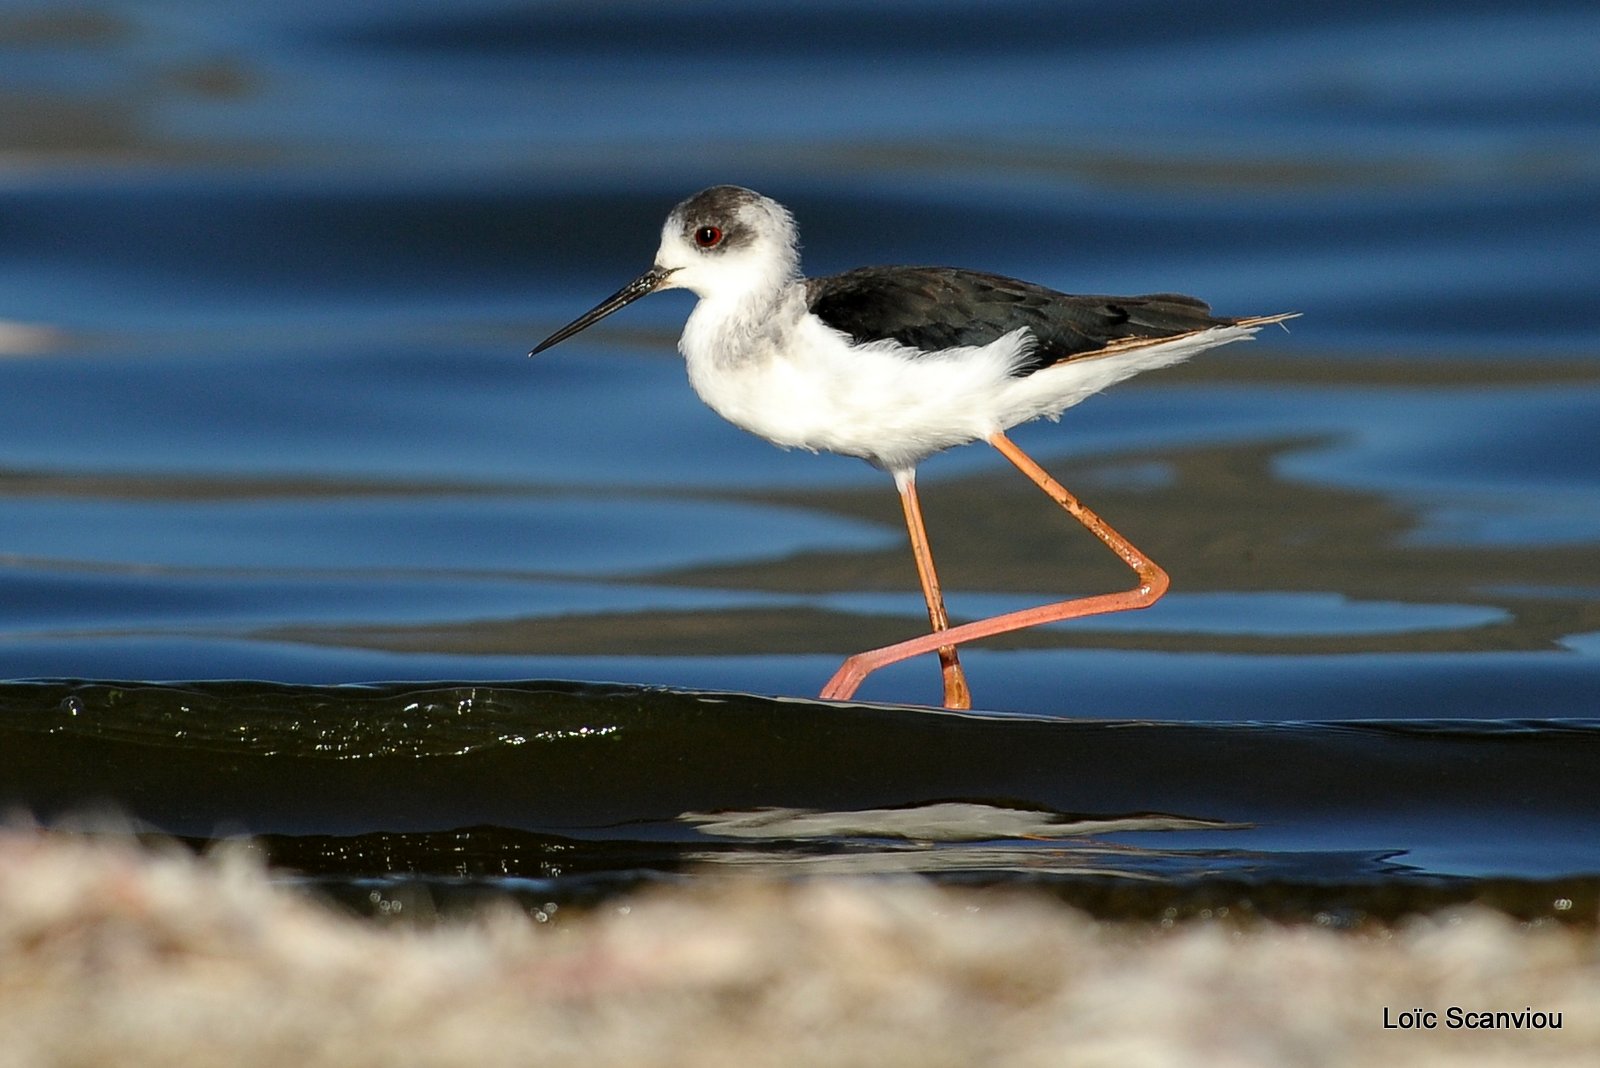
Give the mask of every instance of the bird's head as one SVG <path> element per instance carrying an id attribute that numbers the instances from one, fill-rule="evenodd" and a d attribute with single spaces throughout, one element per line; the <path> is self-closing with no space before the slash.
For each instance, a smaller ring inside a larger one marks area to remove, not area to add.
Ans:
<path id="1" fill-rule="evenodd" d="M 534 355 L 570 337 L 643 296 L 661 289 L 683 288 L 708 299 L 738 299 L 753 293 L 774 292 L 798 276 L 798 238 L 792 215 L 779 203 L 743 187 L 726 185 L 707 188 L 675 206 L 663 226 L 661 242 L 651 268 L 622 289 L 539 344 L 529 355 Z"/>

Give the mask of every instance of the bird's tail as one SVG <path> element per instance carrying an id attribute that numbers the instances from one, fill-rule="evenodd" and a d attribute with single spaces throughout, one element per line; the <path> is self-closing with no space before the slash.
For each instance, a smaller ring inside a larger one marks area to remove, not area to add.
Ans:
<path id="1" fill-rule="evenodd" d="M 1241 327 L 1252 328 L 1279 323 L 1299 317 L 1304 313 L 1296 312 L 1269 315 L 1239 318 L 1228 320 L 1228 325 Z"/>

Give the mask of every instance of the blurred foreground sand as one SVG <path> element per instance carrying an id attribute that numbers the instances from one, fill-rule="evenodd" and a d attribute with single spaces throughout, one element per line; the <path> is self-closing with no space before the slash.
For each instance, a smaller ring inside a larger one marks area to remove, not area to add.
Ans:
<path id="1" fill-rule="evenodd" d="M 1600 943 L 1592 932 L 1522 927 L 1491 911 L 1454 911 L 1389 930 L 1350 935 L 1309 927 L 1196 923 L 1168 929 L 1102 923 L 1033 894 L 941 890 L 916 881 L 821 880 L 789 885 L 708 879 L 685 889 L 649 892 L 542 924 L 507 906 L 468 921 L 392 926 L 349 917 L 272 882 L 242 850 L 198 861 L 182 850 L 150 850 L 119 840 L 0 831 L 0 1063 L 9 1068 L 40 1066 L 471 1066 L 1104 1065 L 1600 1064 Z M 1447 1030 L 1449 1009 L 1561 1012 L 1561 1030 Z M 1419 1006 L 1441 1014 L 1433 1031 L 1384 1029 L 1384 1018 Z"/>

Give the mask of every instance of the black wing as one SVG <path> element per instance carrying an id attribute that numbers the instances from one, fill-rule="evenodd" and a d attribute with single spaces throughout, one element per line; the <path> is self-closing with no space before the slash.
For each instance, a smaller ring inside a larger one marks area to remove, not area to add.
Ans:
<path id="1" fill-rule="evenodd" d="M 1014 372 L 1018 376 L 1101 350 L 1116 341 L 1177 336 L 1235 322 L 1213 317 L 1207 303 L 1175 293 L 1123 297 L 1066 295 L 1041 286 L 1001 276 L 953 268 L 933 267 L 869 267 L 806 281 L 809 310 L 860 344 L 888 338 L 915 349 L 934 351 L 952 347 L 985 345 L 1020 327 L 1028 327 L 1038 343 L 1028 360 Z"/>

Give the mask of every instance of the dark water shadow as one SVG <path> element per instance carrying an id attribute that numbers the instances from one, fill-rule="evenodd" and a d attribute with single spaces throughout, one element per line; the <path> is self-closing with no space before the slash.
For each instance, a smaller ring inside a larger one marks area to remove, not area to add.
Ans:
<path id="1" fill-rule="evenodd" d="M 168 685 L 40 680 L 0 687 L 0 804 L 50 822 L 100 810 L 196 843 L 249 834 L 278 865 L 353 903 L 410 897 L 443 907 L 490 892 L 564 903 L 687 873 L 923 875 L 954 882 L 1035 884 L 1112 914 L 1228 907 L 1264 914 L 1383 914 L 1477 898 L 1528 915 L 1564 916 L 1600 888 L 1600 842 L 1591 833 L 1600 799 L 1592 774 L 1600 751 L 1600 721 L 1364 721 L 1270 724 L 1076 720 L 556 682 L 311 687 L 241 682 Z"/>

